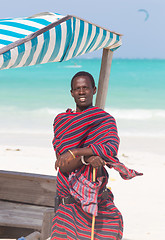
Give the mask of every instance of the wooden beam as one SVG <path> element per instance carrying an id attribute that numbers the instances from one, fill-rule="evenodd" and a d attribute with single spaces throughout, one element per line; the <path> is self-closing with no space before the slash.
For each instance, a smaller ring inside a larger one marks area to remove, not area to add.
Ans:
<path id="1" fill-rule="evenodd" d="M 52 220 L 55 214 L 54 211 L 54 209 L 47 209 L 44 213 L 42 226 L 41 235 L 41 240 L 44 240 L 49 238 L 51 234 Z"/>
<path id="2" fill-rule="evenodd" d="M 0 226 L 0 239 L 2 240 L 7 239 L 5 240 L 10 239 L 17 239 L 21 237 L 22 236 L 26 236 L 30 234 L 36 230 L 32 229 L 22 228 L 12 227 L 4 226 Z"/>
<path id="3" fill-rule="evenodd" d="M 25 173 L 18 172 L 4 171 L 0 170 L 0 200 L 6 200 L 15 202 L 26 203 L 34 205 L 46 206 L 50 207 L 54 207 L 54 198 L 56 191 L 56 177 L 54 176 Z"/>
<path id="4" fill-rule="evenodd" d="M 106 100 L 107 93 L 108 89 L 108 85 L 110 76 L 111 65 L 112 61 L 113 53 L 111 50 L 107 49 L 104 48 L 103 51 L 102 60 L 101 64 L 100 75 L 99 79 L 98 88 L 97 92 L 96 101 L 95 105 L 103 109 L 104 109 Z"/>
<path id="5" fill-rule="evenodd" d="M 43 217 L 46 210 L 47 212 L 48 207 L 38 206 L 27 204 L 16 203 L 12 202 L 4 201 L 0 201 L 0 226 L 12 227 L 23 228 L 33 229 L 36 230 L 41 231 L 42 227 Z M 54 208 L 51 208 L 52 211 L 54 211 Z"/>
<path id="6" fill-rule="evenodd" d="M 36 231 L 34 232 L 24 238 L 27 240 L 40 240 L 41 238 L 41 233 Z"/>

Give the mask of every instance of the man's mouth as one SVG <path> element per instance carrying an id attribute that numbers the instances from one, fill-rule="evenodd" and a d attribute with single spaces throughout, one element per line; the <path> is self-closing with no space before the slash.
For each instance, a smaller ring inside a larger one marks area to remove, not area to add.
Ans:
<path id="1" fill-rule="evenodd" d="M 86 98 L 85 97 L 81 97 L 79 98 L 80 102 L 85 102 Z"/>

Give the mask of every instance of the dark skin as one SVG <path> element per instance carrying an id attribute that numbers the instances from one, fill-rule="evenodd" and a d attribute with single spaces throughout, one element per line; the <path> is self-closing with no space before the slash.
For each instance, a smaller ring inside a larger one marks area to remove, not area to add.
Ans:
<path id="1" fill-rule="evenodd" d="M 71 150 L 75 157 L 77 158 L 74 158 L 72 154 L 68 151 L 65 153 L 60 155 L 56 155 L 57 159 L 55 163 L 55 169 L 57 170 L 58 166 L 63 173 L 68 172 L 66 173 L 71 172 L 76 169 L 77 169 L 83 165 L 81 161 L 80 156 L 84 156 L 86 162 L 91 164 L 93 168 L 97 168 L 105 165 L 105 161 L 99 156 L 94 156 L 93 153 L 93 152 L 91 147 L 86 148 L 76 148 Z M 71 94 L 75 101 L 76 105 L 76 112 L 81 112 L 88 108 L 88 107 L 94 105 L 92 104 L 93 100 L 93 96 L 96 92 L 96 87 L 93 88 L 90 80 L 88 76 L 79 76 L 74 79 L 73 84 L 73 89 L 71 90 Z"/>

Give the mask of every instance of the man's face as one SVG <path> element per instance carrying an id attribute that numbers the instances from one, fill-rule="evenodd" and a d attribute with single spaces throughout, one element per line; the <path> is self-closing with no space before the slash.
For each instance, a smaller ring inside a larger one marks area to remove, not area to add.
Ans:
<path id="1" fill-rule="evenodd" d="M 93 97 L 93 96 L 96 92 L 96 87 L 93 88 L 90 80 L 88 76 L 78 76 L 80 77 L 76 77 L 73 81 L 73 89 L 71 90 L 71 94 L 74 99 L 76 103 L 76 111 L 79 112 L 83 111 L 84 110 L 88 107 L 92 105 Z"/>

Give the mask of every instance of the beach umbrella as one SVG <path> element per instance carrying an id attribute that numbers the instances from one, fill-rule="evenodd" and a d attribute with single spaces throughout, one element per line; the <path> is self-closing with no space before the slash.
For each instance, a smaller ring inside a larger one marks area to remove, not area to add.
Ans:
<path id="1" fill-rule="evenodd" d="M 69 15 L 65 16 L 55 13 L 45 12 L 28 17 L 20 18 L 14 18 L 0 19 L 0 70 L 3 69 L 15 68 L 51 62 L 57 62 L 66 61 L 74 57 L 89 53 L 99 49 L 103 49 L 102 61 L 101 66 L 99 82 L 96 100 L 96 105 L 102 108 L 104 108 L 107 91 L 113 52 L 115 50 L 121 46 L 121 34 L 109 30 L 75 16 Z"/>
<path id="2" fill-rule="evenodd" d="M 64 16 L 57 14 L 46 12 L 23 18 L 16 18 L 0 19 L 0 70 L 5 69 L 29 66 L 51 62 L 59 62 L 66 61 L 74 57 L 89 53 L 99 49 L 103 49 L 102 61 L 101 65 L 98 89 L 96 99 L 96 106 L 104 108 L 108 87 L 113 51 L 117 49 L 121 46 L 121 34 L 109 30 L 75 16 L 70 15 Z M 95 217 L 93 214 L 92 224 L 91 239 L 94 240 L 94 231 Z M 95 169 L 93 169 L 93 181 L 95 181 Z"/>

